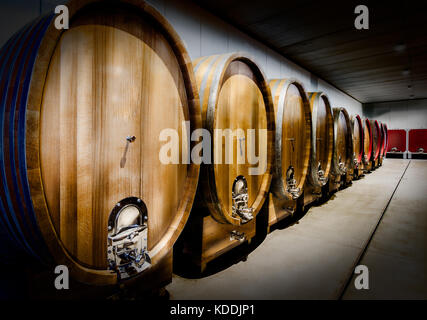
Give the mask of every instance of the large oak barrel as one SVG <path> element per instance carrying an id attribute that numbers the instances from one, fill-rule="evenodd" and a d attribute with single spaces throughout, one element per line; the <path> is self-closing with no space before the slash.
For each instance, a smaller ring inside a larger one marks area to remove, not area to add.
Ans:
<path id="1" fill-rule="evenodd" d="M 348 114 L 345 108 L 333 108 L 334 118 L 334 148 L 332 162 L 332 166 L 333 174 L 337 176 L 346 174 L 348 170 L 353 167 L 353 145 L 351 127 L 351 122 Z"/>
<path id="2" fill-rule="evenodd" d="M 381 134 L 381 140 L 380 155 L 381 160 L 384 156 L 386 151 L 387 141 L 387 129 L 385 123 L 381 122 L 380 124 Z"/>
<path id="3" fill-rule="evenodd" d="M 377 120 L 370 120 L 371 127 L 372 131 L 372 160 L 375 161 L 377 160 L 380 154 L 381 144 L 381 129 L 379 124 Z"/>
<path id="4" fill-rule="evenodd" d="M 383 123 L 382 125 L 384 136 L 383 146 L 382 155 L 383 157 L 386 156 L 388 145 L 388 139 L 389 141 L 388 135 L 388 131 L 387 124 Z"/>
<path id="5" fill-rule="evenodd" d="M 68 266 L 72 275 L 78 280 L 93 284 L 114 284 L 119 280 L 139 275 L 146 269 L 155 265 L 169 254 L 189 215 L 197 185 L 199 165 L 161 162 L 159 156 L 164 144 L 159 138 L 164 129 L 173 130 L 185 147 L 178 151 L 180 158 L 187 158 L 189 139 L 182 122 L 188 121 L 193 129 L 201 126 L 198 93 L 193 89 L 194 74 L 185 48 L 172 28 L 156 11 L 139 0 L 110 1 L 78 0 L 69 2 L 70 30 L 56 30 L 53 14 L 31 23 L 13 37 L 1 50 L 0 169 L 1 217 L 2 227 L 14 243 L 25 251 L 41 259 Z"/>
<path id="6" fill-rule="evenodd" d="M 355 168 L 359 168 L 362 163 L 363 159 L 364 146 L 363 143 L 364 143 L 363 126 L 361 117 L 358 115 L 354 115 L 351 120 L 352 124 L 353 148 L 353 163 Z"/>
<path id="7" fill-rule="evenodd" d="M 312 119 L 312 131 L 310 165 L 309 180 L 312 185 L 316 187 L 323 187 L 327 182 L 330 174 L 333 152 L 334 130 L 333 115 L 331 106 L 327 95 L 321 92 L 312 92 L 308 94 L 309 96 Z"/>
<path id="8" fill-rule="evenodd" d="M 193 62 L 200 98 L 203 126 L 210 132 L 212 151 L 210 161 L 202 166 L 200 181 L 200 195 L 213 218 L 220 223 L 239 226 L 250 221 L 256 216 L 265 200 L 271 183 L 274 139 L 274 110 L 270 90 L 263 74 L 251 58 L 243 54 L 236 53 L 201 57 Z"/>
<path id="9" fill-rule="evenodd" d="M 280 199 L 296 200 L 302 193 L 303 187 L 306 179 L 309 166 L 311 142 L 311 118 L 310 105 L 305 91 L 301 83 L 292 79 L 274 79 L 269 82 L 272 94 L 276 118 L 274 176 L 272 184 L 272 191 Z"/>
<path id="10" fill-rule="evenodd" d="M 364 166 L 369 166 L 372 156 L 372 132 L 371 123 L 368 119 L 364 119 L 363 122 L 363 162 Z"/>

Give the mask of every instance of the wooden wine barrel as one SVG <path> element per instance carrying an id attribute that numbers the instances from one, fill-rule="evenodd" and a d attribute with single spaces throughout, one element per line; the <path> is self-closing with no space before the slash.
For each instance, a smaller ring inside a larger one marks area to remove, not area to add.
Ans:
<path id="1" fill-rule="evenodd" d="M 379 124 L 377 120 L 370 120 L 371 127 L 372 131 L 372 161 L 377 161 L 378 158 L 380 154 L 381 144 L 381 129 Z"/>
<path id="2" fill-rule="evenodd" d="M 347 171 L 351 169 L 353 165 L 353 145 L 351 127 L 351 122 L 348 114 L 345 108 L 333 108 L 334 118 L 334 146 L 333 150 L 332 166 L 333 174 L 337 176 L 341 175 L 345 175 Z"/>
<path id="3" fill-rule="evenodd" d="M 211 215 L 217 222 L 239 226 L 248 222 L 258 213 L 266 197 L 271 183 L 274 139 L 274 110 L 270 90 L 263 74 L 250 57 L 237 53 L 202 57 L 193 62 L 200 99 L 203 125 L 210 133 L 212 150 L 211 163 L 203 166 L 200 181 L 201 196 Z M 233 210 L 233 206 L 237 209 L 236 196 L 246 197 L 246 203 L 242 205 L 242 210 L 253 211 L 245 218 L 241 209 Z M 230 132 L 229 136 L 224 138 L 221 133 Z M 253 161 L 258 156 L 258 162 Z"/>
<path id="4" fill-rule="evenodd" d="M 292 200 L 296 200 L 302 193 L 303 187 L 306 179 L 309 166 L 311 142 L 311 117 L 310 104 L 307 96 L 302 84 L 295 80 L 291 79 L 274 79 L 269 82 L 272 94 L 276 118 L 274 176 L 272 184 L 272 191 L 278 198 Z"/>
<path id="5" fill-rule="evenodd" d="M 368 119 L 364 119 L 363 122 L 363 162 L 364 166 L 369 166 L 372 156 L 372 132 L 371 123 Z"/>
<path id="6" fill-rule="evenodd" d="M 309 177 L 309 182 L 316 187 L 323 187 L 327 182 L 330 174 L 333 152 L 334 130 L 333 115 L 331 106 L 327 95 L 321 92 L 312 92 L 308 94 L 310 102 L 312 121 L 312 130 L 310 166 Z"/>
<path id="7" fill-rule="evenodd" d="M 1 62 L 0 156 L 1 223 L 11 239 L 25 251 L 44 260 L 68 266 L 72 276 L 85 283 L 102 285 L 115 283 L 120 279 L 138 275 L 145 267 L 153 266 L 170 252 L 189 215 L 197 185 L 199 164 L 164 164 L 159 159 L 159 153 L 164 143 L 158 139 L 163 129 L 175 129 L 182 145 L 188 144 L 183 122 L 189 121 L 193 129 L 201 126 L 198 93 L 193 89 L 194 76 L 190 60 L 178 36 L 162 16 L 141 0 L 112 1 L 77 0 L 69 2 L 70 30 L 57 30 L 54 25 L 55 15 L 51 14 L 30 24 L 8 41 L 1 51 Z M 133 243 L 120 243 L 132 231 Z M 186 159 L 187 148 L 183 148 L 178 154 Z M 124 267 L 122 263 L 129 263 L 133 268 Z"/>
<path id="8" fill-rule="evenodd" d="M 381 134 L 381 140 L 380 157 L 382 159 L 384 157 L 387 143 L 387 131 L 385 123 L 381 122 L 380 124 Z"/>
<path id="9" fill-rule="evenodd" d="M 388 129 L 386 124 L 384 123 L 383 122 L 384 139 L 383 152 L 382 150 L 383 154 L 383 157 L 386 156 L 388 145 L 389 138 L 388 135 Z"/>
<path id="10" fill-rule="evenodd" d="M 361 117 L 358 115 L 356 115 L 352 117 L 352 124 L 353 146 L 353 163 L 355 168 L 359 168 L 362 163 L 363 159 L 364 146 L 363 143 L 364 143 L 363 126 Z"/>

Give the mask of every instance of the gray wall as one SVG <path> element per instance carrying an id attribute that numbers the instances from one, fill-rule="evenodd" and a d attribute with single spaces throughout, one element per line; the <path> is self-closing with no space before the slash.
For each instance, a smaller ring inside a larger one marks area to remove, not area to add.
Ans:
<path id="1" fill-rule="evenodd" d="M 201 56 L 239 51 L 243 51 L 253 56 L 268 78 L 287 78 L 292 77 L 302 81 L 307 91 L 324 91 L 330 98 L 333 107 L 346 107 L 350 114 L 362 114 L 362 104 L 324 81 L 316 78 L 308 71 L 294 64 L 272 50 L 214 16 L 187 0 L 148 0 L 159 12 L 163 14 L 176 30 L 186 45 L 190 56 L 193 59 Z M 46 12 L 53 9 L 55 5 L 67 3 L 63 0 L 0 0 L 0 47 L 15 32 L 21 27 L 36 17 L 42 12 Z"/>
<path id="2" fill-rule="evenodd" d="M 421 99 L 419 100 L 411 100 L 392 102 L 386 102 L 369 104 L 363 105 L 364 115 L 370 118 L 386 122 L 389 129 L 427 129 L 427 99 Z"/>

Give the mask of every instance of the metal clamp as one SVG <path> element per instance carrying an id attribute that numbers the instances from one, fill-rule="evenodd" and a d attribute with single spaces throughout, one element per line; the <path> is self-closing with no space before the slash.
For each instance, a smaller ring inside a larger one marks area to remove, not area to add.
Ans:
<path id="1" fill-rule="evenodd" d="M 107 256 L 110 269 L 116 271 L 120 279 L 126 279 L 136 275 L 142 272 L 151 266 L 151 259 L 148 253 L 147 246 L 147 239 L 148 223 L 147 209 L 142 199 L 131 197 L 123 200 L 116 204 L 109 217 L 108 223 Z"/>
<path id="2" fill-rule="evenodd" d="M 235 218 L 240 217 L 242 224 L 246 223 L 253 219 L 253 208 L 248 207 L 249 196 L 247 186 L 247 181 L 244 176 L 238 176 L 234 181 L 232 189 L 232 216 Z"/>

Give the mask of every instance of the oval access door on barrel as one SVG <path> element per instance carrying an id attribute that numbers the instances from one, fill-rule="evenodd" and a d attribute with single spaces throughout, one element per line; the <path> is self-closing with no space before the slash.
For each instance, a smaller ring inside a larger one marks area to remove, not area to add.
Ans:
<path id="1" fill-rule="evenodd" d="M 252 220 L 260 209 L 266 197 L 271 181 L 271 169 L 273 156 L 274 128 L 274 111 L 269 88 L 264 76 L 253 60 L 243 54 L 227 54 L 199 58 L 193 62 L 200 97 L 202 112 L 202 119 L 204 126 L 210 133 L 212 149 L 211 163 L 203 167 L 200 180 L 201 195 L 212 216 L 217 222 L 238 225 L 244 224 Z"/>
<path id="2" fill-rule="evenodd" d="M 351 129 L 351 124 L 349 116 L 345 108 L 334 108 L 334 146 L 333 159 L 332 163 L 334 172 L 337 175 L 344 175 L 350 169 L 353 164 L 353 145 Z"/>
<path id="3" fill-rule="evenodd" d="M 371 159 L 372 155 L 372 132 L 371 123 L 368 119 L 364 119 L 363 122 L 363 139 L 363 164 L 368 165 Z"/>
<path id="4" fill-rule="evenodd" d="M 363 131 L 363 126 L 362 121 L 359 115 L 357 115 L 352 117 L 352 125 L 353 147 L 353 163 L 356 168 L 362 163 L 363 153 L 364 150 L 363 145 L 364 140 Z"/>
<path id="5" fill-rule="evenodd" d="M 274 178 L 272 189 L 275 195 L 280 198 L 296 200 L 302 194 L 302 190 L 307 176 L 309 162 L 311 142 L 311 115 L 309 102 L 303 86 L 298 81 L 290 79 L 274 79 L 269 82 L 272 94 L 275 111 L 276 119 L 275 156 L 274 167 Z"/>
<path id="6" fill-rule="evenodd" d="M 161 260 L 171 249 L 187 220 L 196 190 L 199 166 L 179 160 L 187 158 L 188 137 L 184 122 L 189 121 L 193 130 L 201 125 L 198 96 L 193 90 L 194 75 L 184 46 L 169 24 L 154 10 L 141 1 L 87 1 L 70 1 L 70 28 L 62 33 L 54 28 L 52 17 L 46 23 L 48 29 L 41 41 L 28 93 L 26 139 L 18 141 L 26 151 L 27 167 L 19 167 L 28 172 L 33 207 L 40 231 L 56 263 L 67 265 L 77 279 L 88 283 L 109 284 L 138 274 L 151 265 Z M 160 160 L 163 142 L 159 138 L 165 129 L 176 132 L 178 148 L 176 159 L 170 162 Z M 21 210 L 12 214 L 31 219 L 31 213 Z"/>
<path id="7" fill-rule="evenodd" d="M 323 187 L 327 182 L 329 177 L 331 166 L 333 152 L 334 130 L 333 115 L 331 106 L 327 95 L 321 92 L 312 92 L 308 94 L 310 102 L 312 118 L 312 139 L 309 180 L 312 185 L 316 187 Z"/>

